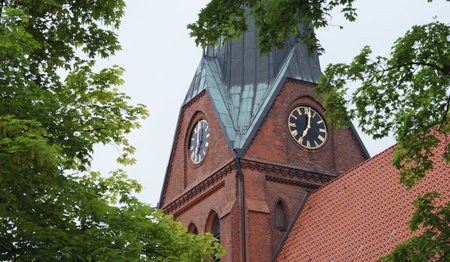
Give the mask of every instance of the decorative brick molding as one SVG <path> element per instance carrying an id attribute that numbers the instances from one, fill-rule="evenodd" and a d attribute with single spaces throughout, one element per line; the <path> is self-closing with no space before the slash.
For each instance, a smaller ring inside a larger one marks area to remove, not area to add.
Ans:
<path id="1" fill-rule="evenodd" d="M 222 180 L 221 182 L 205 192 L 198 197 L 191 201 L 175 212 L 173 214 L 174 218 L 175 218 L 182 213 L 191 207 L 195 205 L 207 197 L 225 186 L 225 181 Z"/>
<path id="2" fill-rule="evenodd" d="M 240 159 L 241 167 L 259 171 L 266 174 L 266 178 L 268 181 L 305 187 L 309 189 L 316 189 L 321 185 L 335 178 L 336 176 L 307 171 L 279 165 L 263 162 L 245 159 Z M 234 170 L 236 170 L 235 161 L 231 161 L 223 167 L 176 199 L 162 209 L 167 213 L 176 216 L 184 212 L 184 211 L 224 186 L 223 178 Z M 297 180 L 300 179 L 311 181 L 312 183 Z"/>
<path id="3" fill-rule="evenodd" d="M 266 180 L 269 181 L 278 183 L 291 185 L 304 187 L 310 189 L 314 190 L 320 187 L 320 185 L 308 183 L 296 180 L 288 179 L 274 176 L 266 175 Z"/>
<path id="4" fill-rule="evenodd" d="M 327 182 L 337 177 L 336 176 L 327 174 L 320 173 L 298 169 L 291 167 L 283 166 L 254 160 L 242 159 L 241 164 L 242 168 L 246 168 L 270 174 L 274 174 L 278 176 L 282 176 L 286 178 L 298 178 L 300 177 L 310 181 L 313 181 L 319 183 L 319 185 Z"/>
<path id="5" fill-rule="evenodd" d="M 223 178 L 233 170 L 235 169 L 235 163 L 236 162 L 232 161 L 217 171 L 194 187 L 179 197 L 163 208 L 166 213 L 171 214 L 178 215 L 189 207 L 203 199 L 213 192 L 214 192 L 224 185 Z M 201 197 L 194 198 L 199 195 Z M 220 185 L 223 183 L 221 187 Z"/>

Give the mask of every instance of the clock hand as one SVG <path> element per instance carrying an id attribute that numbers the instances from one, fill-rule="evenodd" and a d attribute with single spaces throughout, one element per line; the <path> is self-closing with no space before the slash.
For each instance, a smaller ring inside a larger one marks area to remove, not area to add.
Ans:
<path id="1" fill-rule="evenodd" d="M 310 107 L 307 113 L 308 117 L 308 121 L 307 128 L 309 130 L 311 126 L 310 124 L 311 122 L 311 109 Z"/>
<path id="2" fill-rule="evenodd" d="M 197 134 L 196 143 L 195 154 L 196 155 L 198 156 L 199 148 L 199 143 L 200 137 L 199 139 L 200 131 L 200 125 L 197 125 Z"/>
<path id="3" fill-rule="evenodd" d="M 201 130 L 201 134 L 199 136 L 200 138 L 198 143 L 197 154 L 199 155 L 202 143 L 203 143 L 203 130 L 202 128 L 199 132 L 199 134 Z"/>
<path id="4" fill-rule="evenodd" d="M 310 124 L 311 122 L 311 112 L 309 107 L 306 111 L 307 118 L 308 118 L 307 122 L 307 126 L 303 132 L 301 138 L 304 138 L 307 134 L 311 126 Z"/>

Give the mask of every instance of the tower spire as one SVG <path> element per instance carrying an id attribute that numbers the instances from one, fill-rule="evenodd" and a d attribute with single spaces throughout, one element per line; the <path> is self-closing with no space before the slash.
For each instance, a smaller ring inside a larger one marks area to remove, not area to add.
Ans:
<path id="1" fill-rule="evenodd" d="M 279 49 L 275 48 L 263 55 L 258 48 L 257 36 L 258 30 L 249 14 L 247 18 L 248 29 L 241 38 L 225 42 L 221 41 L 215 46 L 208 46 L 205 51 L 184 101 L 184 105 L 205 89 L 213 103 L 229 142 L 232 149 L 244 149 L 248 145 L 260 123 L 285 79 L 290 78 L 317 83 L 321 74 L 319 61 L 317 53 L 309 54 L 308 49 L 304 44 L 293 37 L 286 40 L 286 47 Z"/>

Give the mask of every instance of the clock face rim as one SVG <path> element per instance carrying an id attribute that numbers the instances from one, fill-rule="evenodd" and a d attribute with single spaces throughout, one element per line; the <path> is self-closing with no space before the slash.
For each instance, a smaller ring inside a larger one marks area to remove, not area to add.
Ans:
<path id="1" fill-rule="evenodd" d="M 198 166 L 202 164 L 208 154 L 209 150 L 209 140 L 210 134 L 209 129 L 209 125 L 207 120 L 203 118 L 201 118 L 194 121 L 195 124 L 193 126 L 189 134 L 187 146 L 189 158 L 191 162 L 194 166 Z M 199 159 L 201 160 L 196 161 L 192 158 L 191 145 L 195 129 L 203 122 L 207 124 L 206 125 L 205 129 L 207 130 L 206 137 L 207 138 L 205 146 L 206 148 L 204 155 Z"/>
<path id="2" fill-rule="evenodd" d="M 287 131 L 289 134 L 290 138 L 294 141 L 296 145 L 301 147 L 303 149 L 316 151 L 321 149 L 328 143 L 329 131 L 327 124 L 324 117 L 323 117 L 321 113 L 312 106 L 305 104 L 299 104 L 295 106 L 289 111 L 289 113 L 287 119 Z M 309 147 L 300 143 L 291 132 L 290 124 L 290 120 L 292 115 L 297 109 L 302 107 L 305 108 L 310 108 L 312 116 L 315 112 L 321 120 L 318 121 L 322 120 L 325 128 L 325 134 L 324 141 L 320 144 L 317 146 L 311 146 Z"/>

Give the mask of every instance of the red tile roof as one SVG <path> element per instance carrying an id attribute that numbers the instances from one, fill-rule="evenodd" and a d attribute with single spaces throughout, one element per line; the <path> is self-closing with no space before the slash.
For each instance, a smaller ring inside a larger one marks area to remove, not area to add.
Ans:
<path id="1" fill-rule="evenodd" d="M 442 160 L 443 146 L 435 150 L 434 167 L 419 184 L 415 186 L 409 191 L 400 183 L 398 171 L 391 164 L 391 159 L 394 148 L 390 148 L 360 165 L 311 194 L 302 212 L 295 223 L 276 261 L 285 262 L 296 261 L 373 261 L 387 254 L 399 244 L 411 237 L 412 233 L 406 226 L 414 211 L 412 203 L 417 196 L 427 192 L 436 191 L 442 195 L 435 204 L 440 205 L 450 201 L 450 166 Z"/>

